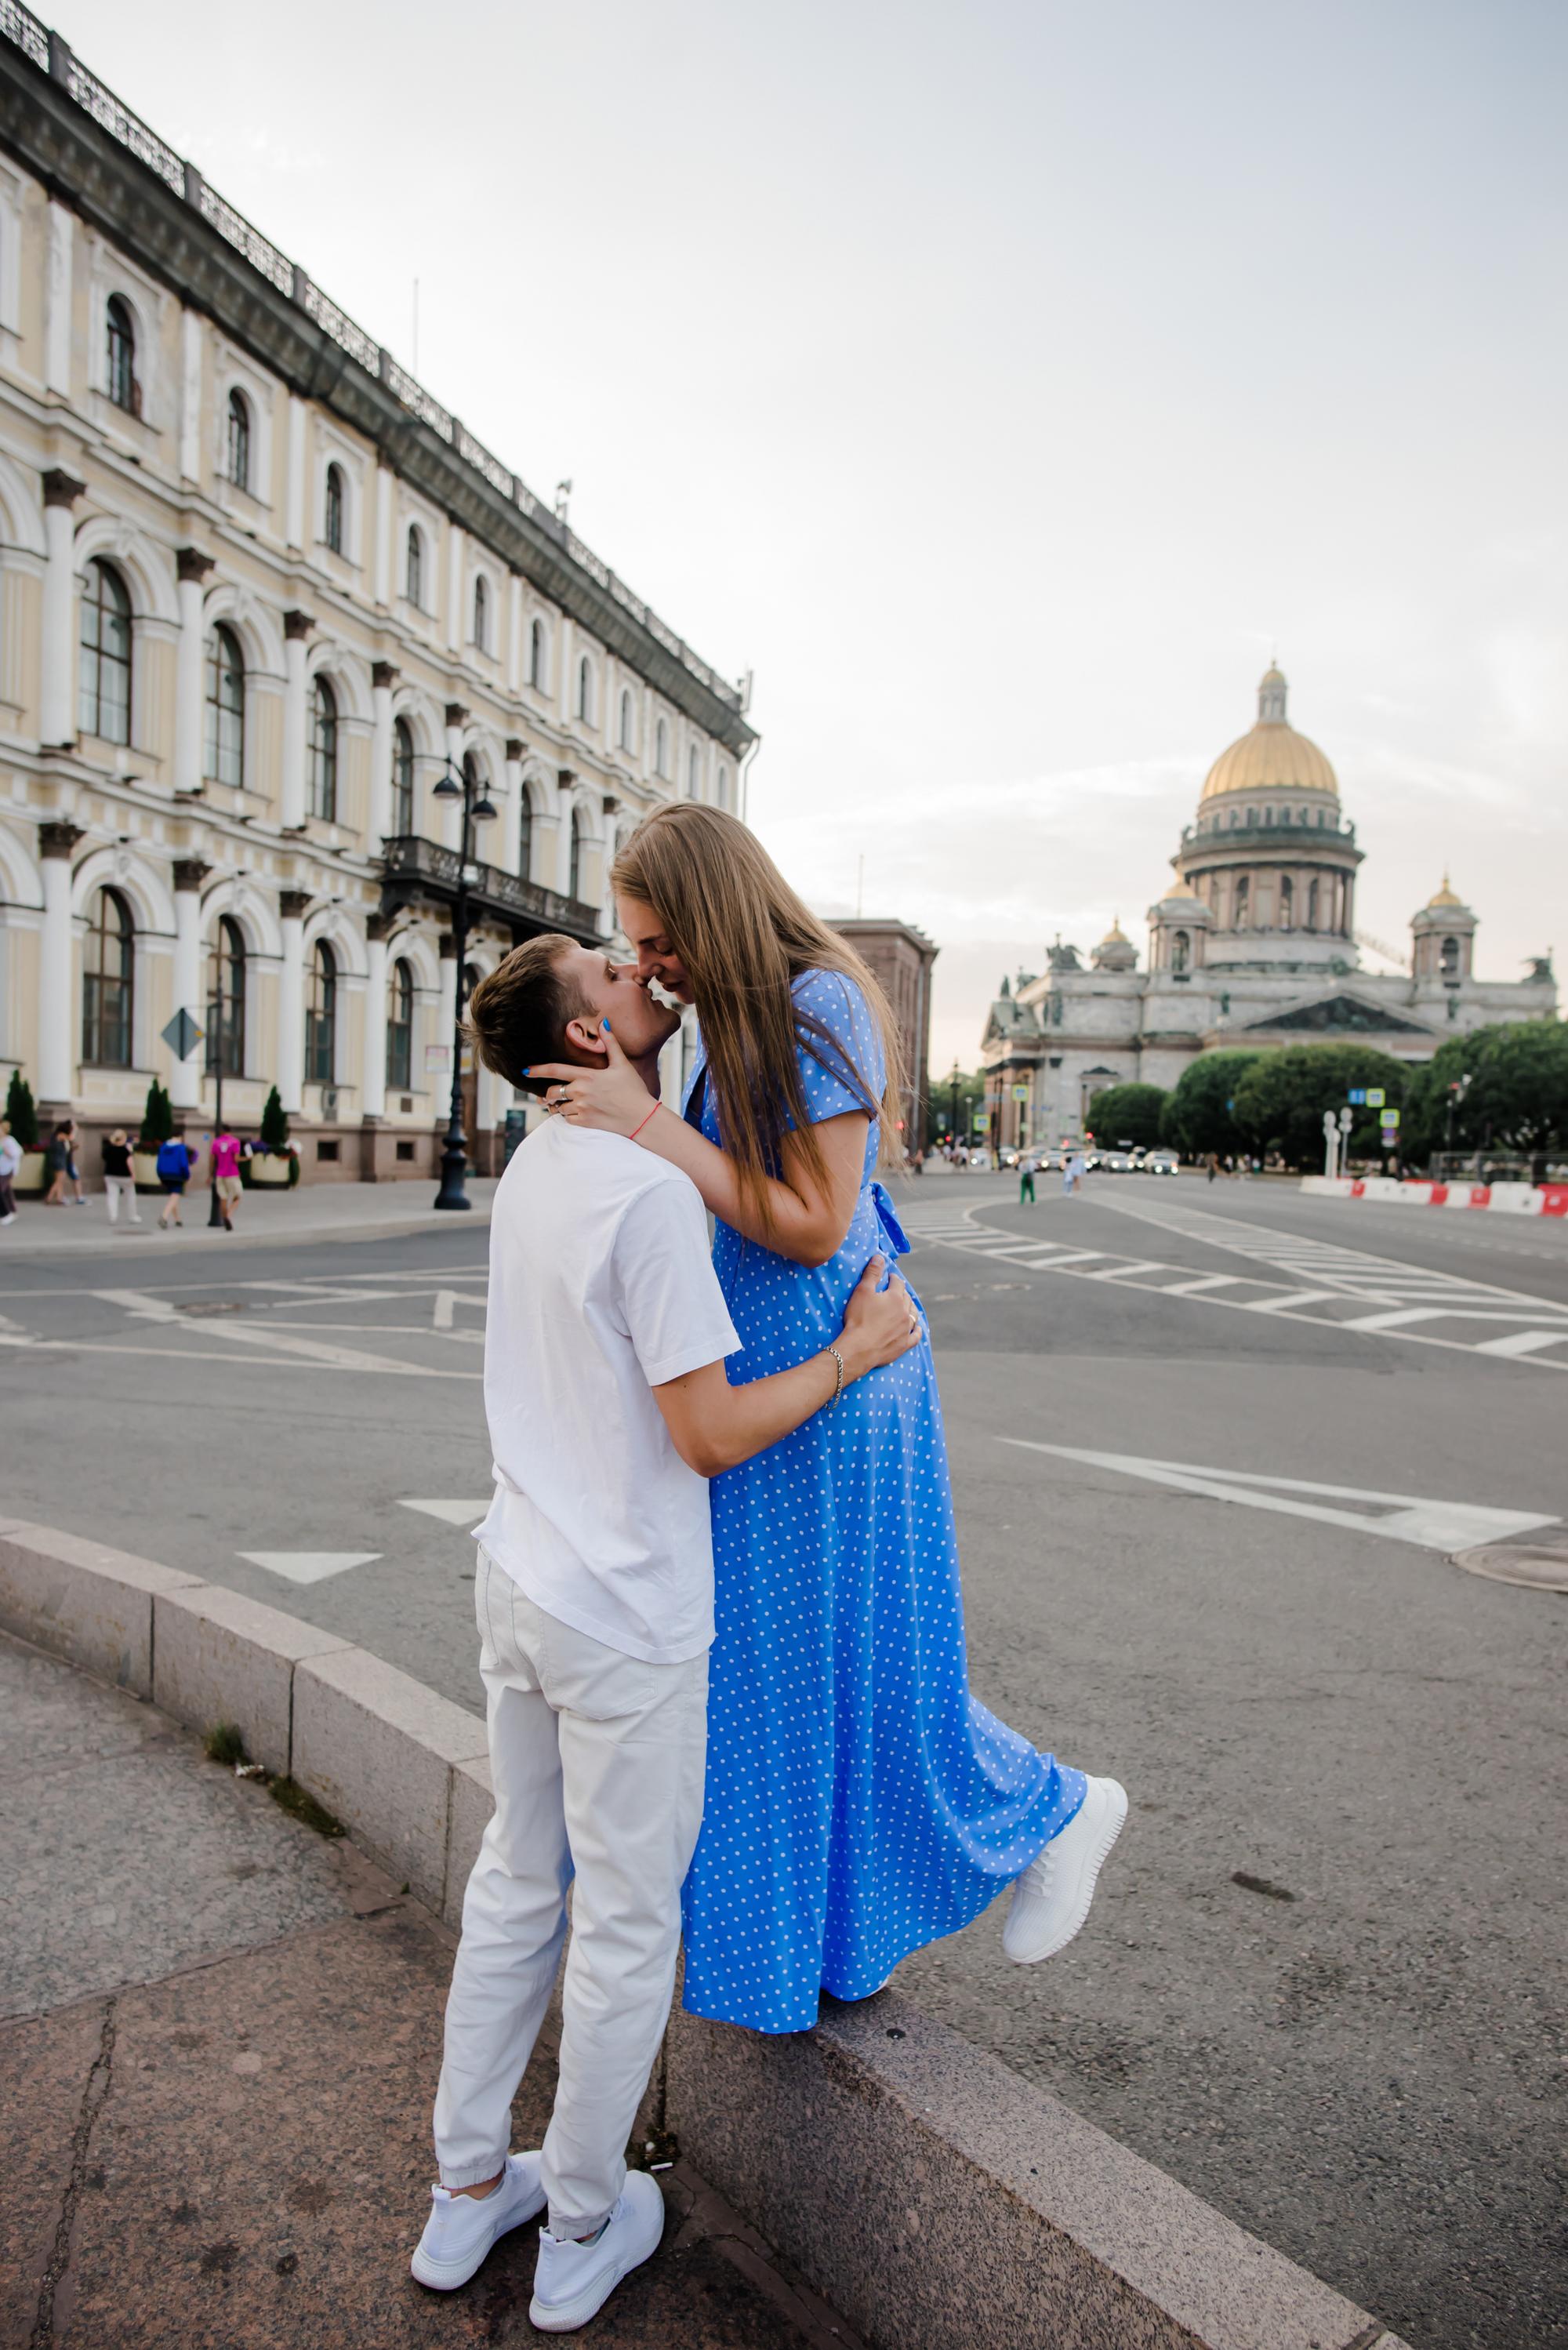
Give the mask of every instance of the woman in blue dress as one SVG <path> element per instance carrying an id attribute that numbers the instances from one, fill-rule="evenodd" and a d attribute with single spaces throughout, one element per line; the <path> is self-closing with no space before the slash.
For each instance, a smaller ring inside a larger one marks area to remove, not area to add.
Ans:
<path id="1" fill-rule="evenodd" d="M 853 2001 L 880 1989 L 902 1957 L 966 1925 L 1012 1884 L 1004 1949 L 1024 1963 L 1051 1955 L 1077 1932 L 1127 1809 L 1124 1791 L 1037 1752 L 978 1702 L 968 1685 L 958 1554 L 937 1383 L 922 1312 L 922 1341 L 765 1453 L 712 1481 L 715 1603 L 705 1817 L 684 1896 L 685 2005 L 697 2013 L 775 2033 L 811 2027 L 822 1991 Z M 891 1022 L 882 994 L 859 958 L 796 898 L 752 833 L 725 813 L 691 802 L 662 808 L 639 827 L 614 867 L 618 915 L 645 978 L 698 1008 L 702 1046 L 682 1109 L 649 1113 L 640 1080 L 612 1047 L 606 1071 L 559 1070 L 553 1105 L 572 1119 L 625 1133 L 689 1172 L 716 1220 L 714 1265 L 744 1348 L 726 1367 L 733 1385 L 802 1361 L 828 1344 L 867 1261 L 908 1250 L 877 1170 L 882 1133 L 896 1130 L 901 1097 Z"/>

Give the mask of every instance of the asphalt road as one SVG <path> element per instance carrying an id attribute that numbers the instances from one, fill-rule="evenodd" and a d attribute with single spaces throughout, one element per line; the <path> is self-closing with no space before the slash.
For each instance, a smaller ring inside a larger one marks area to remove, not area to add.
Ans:
<path id="1" fill-rule="evenodd" d="M 964 1555 L 972 1682 L 990 1705 L 1044 1746 L 1127 1784 L 1133 1814 L 1083 1936 L 1047 1967 L 1020 1971 L 1000 1959 L 997 1914 L 905 1963 L 899 1987 L 1368 2307 L 1422 2350 L 1539 2350 L 1568 2343 L 1568 2273 L 1558 2227 L 1563 2177 L 1561 1678 L 1568 1600 L 1465 1574 L 1449 1553 L 1528 1523 L 1568 1519 L 1568 1229 L 1557 1223 L 1314 1201 L 1278 1184 L 1104 1180 L 1071 1201 L 1046 1178 L 1032 1211 L 1002 1179 L 932 1177 L 902 1190 L 939 1358 Z M 171 1238 L 139 1237 L 108 1258 L 0 1263 L 0 1405 L 7 1437 L 2 1505 L 208 1575 L 346 1634 L 475 1707 L 467 1525 L 489 1482 L 479 1383 L 484 1233 L 444 1231 L 392 1241 L 231 1249 L 218 1270 Z"/>

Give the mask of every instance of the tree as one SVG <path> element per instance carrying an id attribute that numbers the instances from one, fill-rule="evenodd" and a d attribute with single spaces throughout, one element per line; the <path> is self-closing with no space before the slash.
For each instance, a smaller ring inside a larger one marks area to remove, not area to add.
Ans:
<path id="1" fill-rule="evenodd" d="M 928 1149 L 946 1138 L 952 1123 L 953 1088 L 951 1076 L 933 1073 L 929 1076 L 928 1130 L 926 1139 Z M 983 1073 L 960 1074 L 958 1078 L 957 1132 L 965 1140 L 973 1139 L 976 1119 L 984 1115 L 985 1083 Z"/>
<path id="2" fill-rule="evenodd" d="M 1249 1145 L 1229 1107 L 1243 1077 L 1262 1055 L 1252 1050 L 1227 1049 L 1206 1053 L 1187 1066 L 1167 1101 L 1161 1122 L 1161 1139 L 1191 1159 L 1213 1152 L 1220 1155 L 1241 1153 Z"/>
<path id="3" fill-rule="evenodd" d="M 8 1085 L 5 1115 L 9 1123 L 13 1138 L 25 1151 L 37 1149 L 38 1130 L 35 1099 L 31 1089 L 18 1067 L 13 1069 Z"/>
<path id="4" fill-rule="evenodd" d="M 140 1140 L 143 1146 L 155 1149 L 163 1141 L 171 1139 L 174 1133 L 172 1108 L 168 1092 L 157 1079 L 153 1079 L 149 1087 L 140 1128 Z"/>
<path id="5" fill-rule="evenodd" d="M 1291 1047 L 1261 1055 L 1236 1088 L 1234 1117 L 1254 1149 L 1278 1151 L 1293 1168 L 1321 1168 L 1324 1149 L 1324 1114 L 1346 1105 L 1352 1089 L 1383 1088 L 1388 1107 L 1402 1106 L 1411 1072 L 1407 1065 L 1368 1046 L 1338 1044 Z M 1380 1119 L 1376 1107 L 1359 1109 L 1348 1139 L 1346 1157 L 1380 1157 Z"/>
<path id="6" fill-rule="evenodd" d="M 1169 1097 L 1165 1089 L 1152 1084 L 1133 1082 L 1109 1087 L 1094 1097 L 1089 1115 L 1096 1145 L 1127 1143 L 1134 1148 L 1152 1149 L 1161 1139 L 1163 1112 Z"/>
<path id="7" fill-rule="evenodd" d="M 1407 1149 L 1423 1154 L 1449 1147 L 1449 1105 L 1453 1102 L 1452 1137 L 1455 1149 L 1509 1148 L 1534 1157 L 1568 1145 L 1568 1024 L 1555 1020 L 1501 1024 L 1448 1040 L 1430 1062 L 1415 1073 L 1411 1093 Z"/>
<path id="8" fill-rule="evenodd" d="M 268 1149 L 280 1149 L 287 1146 L 289 1130 L 287 1116 L 283 1107 L 278 1088 L 275 1084 L 270 1090 L 265 1105 L 260 1126 L 260 1139 Z"/>

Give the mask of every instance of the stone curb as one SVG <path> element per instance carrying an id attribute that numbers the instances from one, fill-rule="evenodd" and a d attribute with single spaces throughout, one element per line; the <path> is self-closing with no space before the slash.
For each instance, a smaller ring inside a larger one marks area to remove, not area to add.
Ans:
<path id="1" fill-rule="evenodd" d="M 696 2167 L 877 2350 L 1408 2350 L 1379 2323 L 1050 2095 L 888 1992 L 849 2007 L 827 2000 L 813 2032 L 769 2037 L 674 2012 L 663 2053 L 661 2120 Z M 364 1650 L 228 1589 L 50 1528 L 0 1517 L 0 1627 L 138 1694 L 196 1731 L 234 1721 L 254 1757 L 306 1787 L 362 1846 L 453 1927 L 493 1801 L 483 1722 Z"/>

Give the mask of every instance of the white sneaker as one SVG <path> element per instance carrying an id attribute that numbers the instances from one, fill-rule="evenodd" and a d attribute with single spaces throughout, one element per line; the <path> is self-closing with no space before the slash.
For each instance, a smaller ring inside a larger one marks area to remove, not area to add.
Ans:
<path id="1" fill-rule="evenodd" d="M 589 2243 L 557 2239 L 543 2227 L 529 2317 L 536 2330 L 565 2333 L 587 2324 L 623 2278 L 656 2251 L 664 2230 L 664 2201 L 657 2182 L 648 2172 L 631 2171 L 627 2176 L 624 2189 L 600 2234 Z"/>
<path id="2" fill-rule="evenodd" d="M 410 2265 L 413 2278 L 432 2290 L 450 2291 L 464 2284 L 475 2272 L 499 2238 L 535 2216 L 547 2200 L 540 2183 L 541 2154 L 536 2149 L 507 2157 L 500 2184 L 487 2197 L 480 2198 L 432 2186 L 431 2214 Z"/>
<path id="3" fill-rule="evenodd" d="M 1068 1825 L 1050 1842 L 1017 1880 L 1002 1939 L 1005 1956 L 1020 1964 L 1034 1963 L 1057 1953 L 1078 1933 L 1086 1919 L 1099 1871 L 1125 1825 L 1128 1805 L 1125 1789 L 1113 1779 L 1089 1777 L 1084 1803 Z"/>

